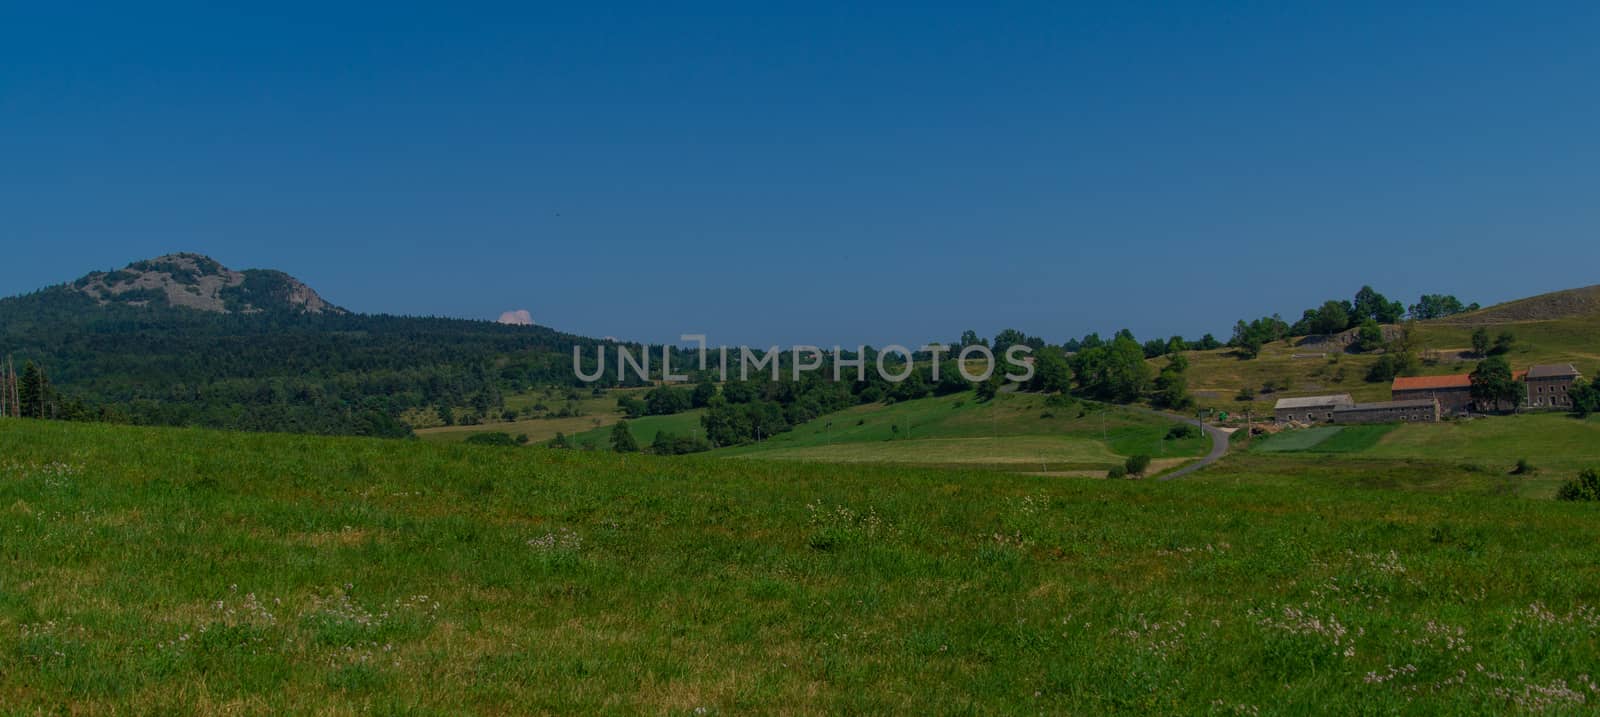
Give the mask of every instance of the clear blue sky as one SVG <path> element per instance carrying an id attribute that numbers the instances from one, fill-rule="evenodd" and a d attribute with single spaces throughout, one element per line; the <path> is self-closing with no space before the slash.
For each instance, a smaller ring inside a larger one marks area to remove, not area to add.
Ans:
<path id="1" fill-rule="evenodd" d="M 1407 303 L 1436 290 L 1483 302 L 1600 282 L 1600 4 L 1467 2 L 1398 10 L 1395 3 L 1041 3 L 935 10 L 760 2 L 674 8 L 669 5 L 268 4 L 244 13 L 193 5 L 11 3 L 0 13 L 0 295 L 17 293 L 165 252 L 202 251 L 233 267 L 283 268 L 353 310 L 489 318 L 526 307 L 540 323 L 585 334 L 659 340 L 695 330 L 729 343 L 909 342 L 1014 326 L 1052 341 L 1127 326 L 1142 336 L 1226 332 L 1237 317 L 1298 310 L 1369 283 Z"/>

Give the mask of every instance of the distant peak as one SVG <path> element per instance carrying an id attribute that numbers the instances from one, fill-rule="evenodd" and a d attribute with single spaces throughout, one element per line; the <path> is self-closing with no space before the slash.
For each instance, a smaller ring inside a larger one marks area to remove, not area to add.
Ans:
<path id="1" fill-rule="evenodd" d="M 92 298 L 102 305 L 119 304 L 131 306 L 163 305 L 220 313 L 258 313 L 276 311 L 317 314 L 326 313 L 343 314 L 345 310 L 329 303 L 307 285 L 286 273 L 273 270 L 233 270 L 205 254 L 181 252 L 133 262 L 121 269 L 107 272 L 93 272 L 72 283 L 71 288 Z"/>

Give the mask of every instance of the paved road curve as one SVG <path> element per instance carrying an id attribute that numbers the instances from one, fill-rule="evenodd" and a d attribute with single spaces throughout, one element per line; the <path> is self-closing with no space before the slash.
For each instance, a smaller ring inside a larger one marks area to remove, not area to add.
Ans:
<path id="1" fill-rule="evenodd" d="M 1170 419 L 1176 421 L 1200 427 L 1212 440 L 1212 449 L 1209 454 L 1196 462 L 1160 476 L 1159 480 L 1168 480 L 1185 476 L 1202 469 L 1216 462 L 1227 453 L 1229 446 L 1230 434 L 1222 429 L 1205 424 L 1193 417 L 1140 407 L 1131 407 L 1136 410 Z"/>

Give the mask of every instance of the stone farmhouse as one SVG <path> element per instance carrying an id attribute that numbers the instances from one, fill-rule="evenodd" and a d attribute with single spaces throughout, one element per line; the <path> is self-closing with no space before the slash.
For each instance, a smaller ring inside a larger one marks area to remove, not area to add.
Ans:
<path id="1" fill-rule="evenodd" d="M 1395 400 L 1437 399 L 1445 415 L 1458 415 L 1486 408 L 1477 406 L 1471 395 L 1471 382 L 1469 373 L 1443 376 L 1396 378 L 1392 385 L 1392 395 Z M 1515 372 L 1513 377 L 1526 384 L 1524 405 L 1536 409 L 1565 409 L 1571 406 L 1570 392 L 1572 385 L 1582 375 L 1570 364 L 1543 364 L 1533 366 L 1525 372 Z"/>
<path id="2" fill-rule="evenodd" d="M 1331 422 L 1334 418 L 1334 412 L 1340 408 L 1354 406 L 1355 402 L 1349 394 L 1278 399 L 1274 409 L 1275 422 L 1282 423 L 1298 422 L 1309 423 Z"/>
<path id="3" fill-rule="evenodd" d="M 1474 403 L 1471 397 L 1471 381 L 1467 374 L 1444 376 L 1402 377 L 1394 379 L 1391 390 L 1393 400 L 1436 400 L 1445 415 L 1456 415 L 1466 413 Z"/>
<path id="4" fill-rule="evenodd" d="M 1430 398 L 1368 403 L 1357 403 L 1347 394 L 1280 399 L 1275 406 L 1274 416 L 1277 423 L 1327 423 L 1350 424 L 1396 422 L 1437 422 L 1441 415 L 1439 401 Z"/>
<path id="5" fill-rule="evenodd" d="M 1572 404 L 1569 394 L 1573 384 L 1582 375 L 1570 364 L 1552 364 L 1550 365 L 1536 365 L 1530 368 L 1524 379 L 1527 386 L 1527 404 L 1536 409 L 1544 408 L 1565 410 L 1571 408 Z"/>
<path id="6" fill-rule="evenodd" d="M 1480 408 L 1471 397 L 1471 380 L 1469 374 L 1395 378 L 1391 388 L 1393 401 L 1358 404 L 1347 394 L 1280 399 L 1273 410 L 1277 423 L 1338 423 L 1435 422 L 1446 416 L 1461 415 Z M 1527 385 L 1524 405 L 1534 409 L 1564 410 L 1572 406 L 1570 394 L 1573 383 L 1582 375 L 1570 364 L 1534 365 L 1526 372 L 1515 372 L 1513 377 Z"/>
<path id="7" fill-rule="evenodd" d="M 1340 424 L 1386 423 L 1395 422 L 1438 422 L 1442 416 L 1439 401 L 1431 399 L 1398 400 L 1383 402 L 1357 404 L 1337 409 L 1333 412 L 1333 423 Z"/>

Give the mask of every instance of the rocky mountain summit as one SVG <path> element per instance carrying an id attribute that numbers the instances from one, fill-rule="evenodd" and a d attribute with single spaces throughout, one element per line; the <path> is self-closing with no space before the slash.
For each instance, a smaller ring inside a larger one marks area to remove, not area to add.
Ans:
<path id="1" fill-rule="evenodd" d="M 122 269 L 108 272 L 93 272 L 72 283 L 70 287 L 104 305 L 119 304 L 132 306 L 165 305 L 219 313 L 259 313 L 269 311 L 316 314 L 345 314 L 345 310 L 326 301 L 312 288 L 284 272 L 273 270 L 232 270 L 208 256 L 191 253 L 177 253 L 132 263 Z"/>

